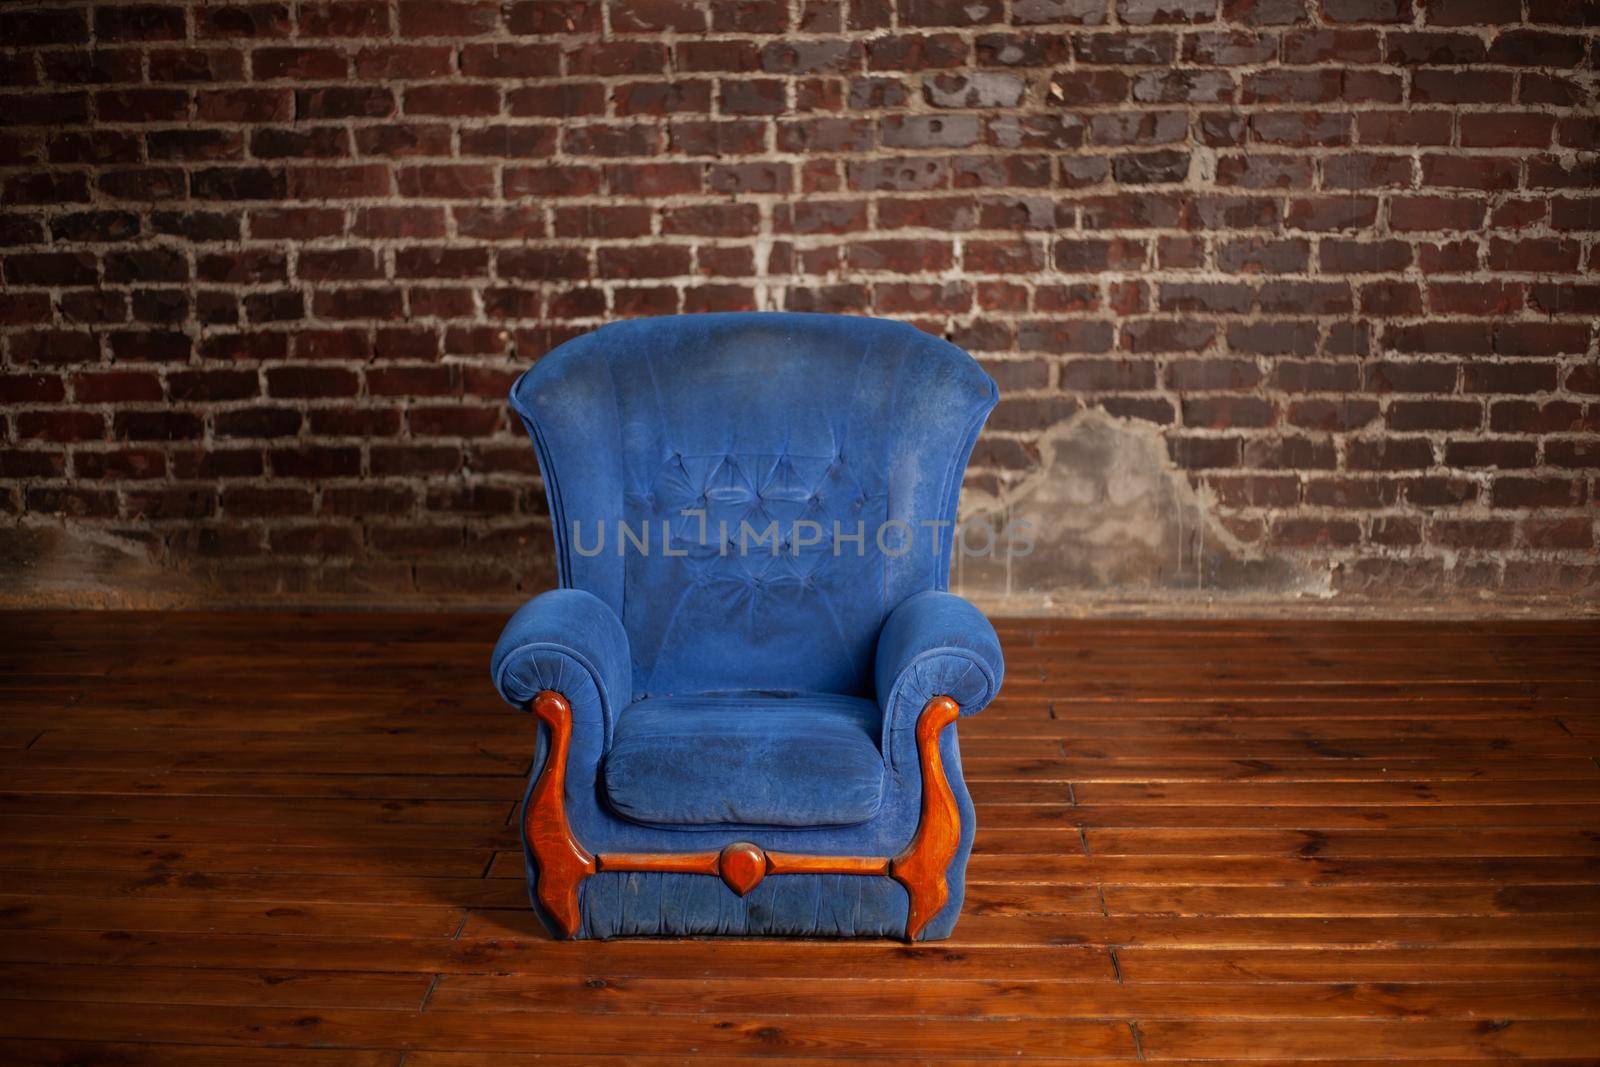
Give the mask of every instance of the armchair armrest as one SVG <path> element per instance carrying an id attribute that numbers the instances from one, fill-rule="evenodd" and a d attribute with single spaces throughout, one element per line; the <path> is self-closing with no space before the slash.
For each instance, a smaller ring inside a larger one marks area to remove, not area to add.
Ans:
<path id="1" fill-rule="evenodd" d="M 611 608 L 589 592 L 560 588 L 535 597 L 520 608 L 507 623 L 492 654 L 491 675 L 497 690 L 507 702 L 524 711 L 539 692 L 549 690 L 562 694 L 571 706 L 574 726 L 597 725 L 603 729 L 604 746 L 608 748 L 617 715 L 631 697 L 631 663 L 627 633 Z"/>
<path id="2" fill-rule="evenodd" d="M 956 701 L 963 716 L 974 714 L 986 707 L 1000 689 L 1004 671 L 1003 656 L 993 626 L 979 610 L 959 596 L 943 591 L 926 591 L 906 599 L 890 615 L 881 631 L 876 650 L 875 673 L 876 693 L 884 716 L 883 745 L 886 762 L 894 759 L 902 737 L 910 735 L 925 704 L 934 697 L 946 696 Z"/>

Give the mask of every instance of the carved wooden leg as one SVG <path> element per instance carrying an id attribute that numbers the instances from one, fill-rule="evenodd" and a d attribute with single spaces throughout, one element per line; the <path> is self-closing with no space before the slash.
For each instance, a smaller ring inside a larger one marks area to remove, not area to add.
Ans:
<path id="1" fill-rule="evenodd" d="M 524 814 L 524 835 L 538 863 L 537 896 L 557 924 L 563 937 L 571 938 L 581 925 L 577 890 L 583 879 L 596 872 L 595 860 L 572 835 L 564 810 L 564 789 L 572 726 L 570 705 L 563 696 L 550 690 L 537 694 L 530 709 L 549 730 L 549 745 L 545 763 L 530 795 Z"/>
<path id="2" fill-rule="evenodd" d="M 939 748 L 939 737 L 943 729 L 959 717 L 959 705 L 952 698 L 941 696 L 929 700 L 920 714 L 915 731 L 921 771 L 922 789 L 920 822 L 915 835 L 904 851 L 892 860 L 889 873 L 905 887 L 911 899 L 905 936 L 908 941 L 915 939 L 949 899 L 946 871 L 958 848 L 960 835 L 959 812 L 945 773 Z"/>

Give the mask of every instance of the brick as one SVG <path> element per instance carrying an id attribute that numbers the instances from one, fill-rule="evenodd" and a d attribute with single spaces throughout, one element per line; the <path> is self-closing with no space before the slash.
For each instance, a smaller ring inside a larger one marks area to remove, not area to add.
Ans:
<path id="1" fill-rule="evenodd" d="M 313 509 L 313 496 L 308 490 L 292 488 L 264 487 L 237 487 L 225 489 L 221 494 L 221 507 L 225 514 L 238 517 L 272 517 L 311 514 Z"/>
<path id="2" fill-rule="evenodd" d="M 105 130 L 90 133 L 64 133 L 51 137 L 48 143 L 49 162 L 64 164 L 92 164 L 101 165 L 136 162 L 141 158 L 139 137 L 131 133 Z M 148 170 L 117 171 L 113 170 L 102 172 L 95 185 L 114 196 L 126 195 L 123 190 L 135 183 L 123 175 L 141 175 L 149 172 L 160 173 L 169 179 L 163 186 L 150 182 L 152 188 L 160 188 L 163 192 L 149 197 L 153 199 L 172 190 L 182 189 L 182 173 L 152 168 Z"/>
<path id="3" fill-rule="evenodd" d="M 449 76 L 454 62 L 455 50 L 443 45 L 395 45 L 363 48 L 354 55 L 354 71 L 359 78 L 374 80 L 435 78 Z M 480 49 L 494 49 L 500 46 L 484 46 L 470 45 L 461 50 L 464 72 L 476 76 L 486 75 L 482 68 L 483 56 Z"/>
<path id="4" fill-rule="evenodd" d="M 1519 184 L 1520 168 L 1518 161 L 1498 156 L 1468 156 L 1432 154 L 1423 157 L 1423 184 L 1430 186 L 1494 191 L 1514 189 Z"/>
<path id="5" fill-rule="evenodd" d="M 336 80 L 344 78 L 348 71 L 348 59 L 342 51 L 329 48 L 296 48 L 281 47 L 258 49 L 251 53 L 251 72 L 255 81 L 268 81 L 278 79 L 319 80 Z"/>
<path id="6" fill-rule="evenodd" d="M 13 127 L 36 126 L 53 126 L 81 124 L 88 120 L 90 98 L 86 92 L 56 92 L 41 94 L 0 94 L 0 105 Z"/>
<path id="7" fill-rule="evenodd" d="M 1417 262 L 1424 274 L 1459 274 L 1475 271 L 1479 264 L 1479 246 L 1473 239 L 1458 239 L 1454 240 L 1426 241 L 1416 244 Z"/>
<path id="8" fill-rule="evenodd" d="M 1314 183 L 1314 163 L 1311 159 L 1267 154 L 1248 154 L 1219 156 L 1216 167 L 1216 178 L 1219 185 L 1256 189 L 1306 188 Z"/>
<path id="9" fill-rule="evenodd" d="M 1497 354 L 1515 356 L 1544 356 L 1587 352 L 1589 345 L 1589 327 L 1581 323 L 1501 322 L 1493 326 L 1493 349 Z"/>
<path id="10" fill-rule="evenodd" d="M 1284 64 L 1305 65 L 1336 61 L 1353 64 L 1378 62 L 1381 57 L 1381 37 L 1375 30 L 1327 29 L 1311 29 L 1297 28 L 1285 32 L 1282 36 L 1281 52 Z"/>
<path id="11" fill-rule="evenodd" d="M 1594 405 L 1565 400 L 1538 401 L 1518 400 L 1497 400 L 1490 405 L 1490 428 L 1497 433 L 1543 434 L 1552 433 L 1592 433 L 1600 423 L 1600 410 Z"/>
<path id="12" fill-rule="evenodd" d="M 272 200 L 285 198 L 288 189 L 287 178 L 283 171 L 264 167 L 238 167 L 205 169 L 192 172 L 190 176 L 190 194 L 197 199 L 231 201 Z"/>
<path id="13" fill-rule="evenodd" d="M 3 274 L 7 285 L 28 286 L 94 285 L 98 279 L 97 256 L 88 252 L 38 252 L 6 255 L 3 260 Z"/>
<path id="14" fill-rule="evenodd" d="M 1382 282 L 1372 282 L 1360 287 L 1360 304 L 1363 314 L 1381 318 L 1398 318 L 1422 314 L 1422 291 L 1414 283 L 1386 280 Z"/>
<path id="15" fill-rule="evenodd" d="M 113 435 L 119 440 L 142 441 L 157 440 L 170 441 L 199 439 L 203 433 L 203 420 L 198 414 L 172 410 L 158 411 L 118 411 L 113 418 Z"/>
<path id="16" fill-rule="evenodd" d="M 1503 476 L 1495 478 L 1490 491 L 1490 505 L 1495 508 L 1573 508 L 1583 506 L 1588 498 L 1586 481 L 1579 479 L 1545 478 Z"/>
<path id="17" fill-rule="evenodd" d="M 631 83 L 618 86 L 611 91 L 617 115 L 670 115 L 686 113 L 709 113 L 712 106 L 712 83 L 706 79 L 665 83 L 649 82 Z"/>
<path id="18" fill-rule="evenodd" d="M 0 57 L 1 104 L 15 120 L 0 136 L 1 432 L 33 443 L 0 452 L 0 471 L 85 483 L 36 493 L 34 503 L 90 518 L 168 522 L 172 557 L 254 568 L 269 550 L 352 568 L 368 550 L 406 556 L 405 589 L 487 573 L 474 554 L 521 546 L 545 529 L 534 465 L 502 408 L 505 391 L 527 361 L 610 317 L 781 307 L 903 317 L 981 354 L 1006 395 L 979 444 L 973 484 L 991 492 L 1036 464 L 1036 436 L 1084 408 L 1162 428 L 1171 456 L 1212 493 L 1216 521 L 1246 543 L 1297 555 L 1365 591 L 1389 573 L 1451 589 L 1554 580 L 1531 553 L 1592 552 L 1600 377 L 1591 358 L 1596 343 L 1600 135 L 1583 78 L 1593 51 L 1577 4 L 1546 1 L 1423 0 L 919 0 L 616 0 L 242 0 L 0 9 L 0 30 L 45 47 Z M 1497 515 L 1461 514 L 1505 476 L 1567 485 L 1566 494 L 1508 481 Z M 483 490 L 423 483 L 467 471 L 493 479 Z M 244 480 L 265 495 L 224 503 L 220 479 Z M 383 487 L 312 486 L 317 480 L 366 478 Z M 27 510 L 30 496 L 8 490 L 0 504 Z"/>
<path id="19" fill-rule="evenodd" d="M 297 90 L 293 96 L 293 115 L 299 120 L 358 118 L 379 118 L 391 116 L 396 112 L 396 97 L 392 90 L 386 88 L 362 86 L 338 86 L 318 89 Z M 279 118 L 275 113 L 268 120 Z"/>
<path id="20" fill-rule="evenodd" d="M 184 38 L 187 32 L 187 17 L 183 7 L 151 4 L 101 7 L 94 11 L 94 28 L 97 41 L 144 41 L 177 40 Z"/>
<path id="21" fill-rule="evenodd" d="M 450 165 L 409 166 L 398 169 L 395 174 L 396 186 L 401 196 L 420 199 L 475 200 L 492 198 L 495 190 L 495 171 L 488 166 L 458 164 Z"/>
<path id="22" fill-rule="evenodd" d="M 1396 197 L 1390 204 L 1390 226 L 1397 231 L 1431 231 L 1476 230 L 1482 226 L 1485 206 L 1481 200 L 1435 196 Z"/>
<path id="23" fill-rule="evenodd" d="M 1270 427 L 1276 423 L 1279 414 L 1271 400 L 1258 397 L 1207 396 L 1183 398 L 1182 409 L 1184 425 L 1191 427 L 1217 429 Z"/>
<path id="24" fill-rule="evenodd" d="M 105 372 L 74 374 L 71 379 L 74 400 L 88 404 L 108 403 L 157 402 L 163 400 L 165 395 L 160 378 L 151 371 L 109 371 Z"/>
<path id="25" fill-rule="evenodd" d="M 1363 190 L 1386 186 L 1409 186 L 1413 179 L 1413 165 L 1409 158 L 1401 156 L 1352 153 L 1324 158 L 1321 164 L 1324 188 Z"/>
<path id="26" fill-rule="evenodd" d="M 73 488 L 43 487 L 29 487 L 25 496 L 26 506 L 29 511 L 76 518 L 103 518 L 115 516 L 118 511 L 115 492 Z"/>
<path id="27" fill-rule="evenodd" d="M 1375 392 L 1392 392 L 1449 393 L 1455 391 L 1458 378 L 1457 364 L 1453 362 L 1419 361 L 1376 361 L 1364 365 L 1364 383 L 1367 390 Z"/>
<path id="28" fill-rule="evenodd" d="M 97 362 L 100 358 L 101 349 L 98 337 L 92 333 L 67 330 L 41 330 L 13 334 L 9 340 L 12 365 L 35 364 L 63 364 Z"/>
<path id="29" fill-rule="evenodd" d="M 1204 32 L 1185 37 L 1183 58 L 1188 62 L 1200 65 L 1238 66 L 1269 62 L 1277 58 L 1279 42 L 1275 36 L 1236 29 L 1228 31 Z M 1269 0 L 1263 3 L 1256 0 L 1234 0 L 1230 6 L 1251 8 L 1252 12 L 1266 14 L 1273 9 L 1284 13 L 1298 4 L 1300 0 Z"/>
<path id="30" fill-rule="evenodd" d="M 474 37 L 493 33 L 499 27 L 500 5 L 482 0 L 459 2 L 452 0 L 401 0 L 398 9 L 400 33 L 404 37 Z"/>
<path id="31" fill-rule="evenodd" d="M 1551 227 L 1558 230 L 1594 232 L 1600 229 L 1600 197 L 1582 198 L 1563 198 L 1554 199 L 1551 203 Z"/>
<path id="32" fill-rule="evenodd" d="M 168 469 L 166 453 L 157 448 L 136 447 L 94 451 L 79 448 L 73 451 L 72 468 L 75 478 L 102 481 L 142 480 L 163 477 Z"/>
<path id="33" fill-rule="evenodd" d="M 1402 271 L 1412 263 L 1412 248 L 1408 243 L 1396 240 L 1367 241 L 1324 239 L 1319 244 L 1319 264 L 1323 273 L 1342 274 L 1372 274 Z"/>
<path id="34" fill-rule="evenodd" d="M 1520 310 L 1523 304 L 1523 288 L 1520 284 L 1500 282 L 1434 282 L 1429 285 L 1428 300 L 1430 309 L 1438 313 L 1472 315 L 1508 315 Z"/>
<path id="35" fill-rule="evenodd" d="M 1582 61 L 1586 43 L 1581 36 L 1534 30 L 1518 29 L 1497 34 L 1489 48 L 1488 59 L 1490 63 L 1518 66 L 1560 67 L 1575 67 Z"/>
<path id="36" fill-rule="evenodd" d="M 344 129 L 323 127 L 300 130 L 288 129 L 264 129 L 254 132 L 251 141 L 251 153 L 259 158 L 338 158 L 350 155 L 348 134 Z"/>
<path id="37" fill-rule="evenodd" d="M 1315 507 L 1347 509 L 1372 509 L 1395 506 L 1399 495 L 1399 486 L 1389 479 L 1335 477 L 1319 477 L 1307 480 L 1303 488 L 1304 503 Z"/>
<path id="38" fill-rule="evenodd" d="M 1431 321 L 1389 328 L 1384 332 L 1383 343 L 1400 353 L 1425 353 L 1478 354 L 1492 351 L 1492 331 L 1486 324 Z"/>
<path id="39" fill-rule="evenodd" d="M 1255 307 L 1256 292 L 1250 285 L 1239 283 L 1201 282 L 1176 282 L 1160 284 L 1158 306 L 1162 311 L 1193 311 L 1243 314 Z"/>
<path id="40" fill-rule="evenodd" d="M 789 6 L 784 0 L 738 0 L 732 3 L 712 5 L 712 29 L 718 32 L 758 34 L 778 34 L 790 29 Z M 835 24 L 822 24 L 802 25 L 803 29 L 819 32 L 835 31 L 841 28 L 835 19 Z"/>
<path id="41" fill-rule="evenodd" d="M 0 39 L 25 42 L 35 46 L 57 44 L 69 44 L 85 42 L 89 39 L 89 12 L 82 9 L 58 8 L 10 10 L 0 11 Z"/>
<path id="42" fill-rule="evenodd" d="M 1589 159 L 1566 159 L 1550 156 L 1537 156 L 1529 161 L 1526 185 L 1531 188 L 1585 189 L 1600 185 L 1600 161 Z"/>
<path id="43" fill-rule="evenodd" d="M 205 48 L 186 46 L 166 49 L 153 49 L 148 53 L 149 81 L 153 83 L 173 82 L 206 83 L 241 81 L 245 79 L 245 52 L 234 48 Z"/>
<path id="44" fill-rule="evenodd" d="M 1519 523 L 1521 540 L 1527 547 L 1537 550 L 1588 550 L 1594 547 L 1594 534 L 1592 522 L 1584 518 L 1544 519 L 1529 517 Z"/>
<path id="45" fill-rule="evenodd" d="M 6 373 L 0 375 L 0 401 L 8 404 L 35 403 L 52 403 L 64 400 L 66 396 L 65 382 L 58 374 L 32 374 Z"/>
<path id="46" fill-rule="evenodd" d="M 598 32 L 601 27 L 601 0 L 519 0 L 507 7 L 506 25 L 510 33 L 521 35 L 555 35 Z"/>
<path id="47" fill-rule="evenodd" d="M 1538 449 L 1534 442 L 1493 439 L 1485 440 L 1465 439 L 1447 441 L 1445 451 L 1445 463 L 1451 467 L 1472 468 L 1497 468 L 1510 469 L 1533 467 L 1536 462 Z"/>
<path id="48" fill-rule="evenodd" d="M 1252 139 L 1267 144 L 1298 147 L 1343 145 L 1350 143 L 1350 115 L 1334 112 L 1272 112 L 1257 112 L 1249 117 L 1249 126 Z"/>
<path id="49" fill-rule="evenodd" d="M 196 12 L 196 31 L 198 36 L 212 38 L 267 38 L 288 36 L 291 32 L 292 22 L 288 6 L 283 3 L 261 3 L 221 4 L 207 5 Z"/>
<path id="50" fill-rule="evenodd" d="M 880 136 L 885 146 L 896 148 L 950 148 L 968 147 L 978 142 L 980 129 L 979 122 L 975 116 L 957 115 L 899 116 L 884 120 L 880 127 Z"/>
<path id="51" fill-rule="evenodd" d="M 355 372 L 344 368 L 311 366 L 284 366 L 268 368 L 266 372 L 267 394 L 275 398 L 305 398 L 350 397 L 356 395 L 360 387 L 360 378 Z"/>
<path id="52" fill-rule="evenodd" d="M 146 136 L 147 150 L 152 160 L 235 160 L 244 158 L 244 137 L 236 131 L 213 129 L 178 129 L 152 132 Z"/>
<path id="53" fill-rule="evenodd" d="M 1412 14 L 1410 0 L 1322 0 L 1322 14 L 1327 21 L 1335 23 L 1405 23 L 1411 21 Z"/>
<path id="54" fill-rule="evenodd" d="M 1112 159 L 1112 171 L 1114 179 L 1121 184 L 1135 185 L 1184 182 L 1189 174 L 1191 159 L 1190 152 L 1174 150 L 1163 150 L 1154 152 L 1132 153 L 1117 156 Z"/>
<path id="55" fill-rule="evenodd" d="M 1460 142 L 1463 147 L 1544 147 L 1550 145 L 1556 120 L 1550 115 L 1519 112 L 1496 112 L 1481 114 L 1463 114 L 1460 119 Z"/>
<path id="56" fill-rule="evenodd" d="M 1316 352 L 1318 331 L 1314 323 L 1280 321 L 1229 325 L 1226 335 L 1229 348 L 1235 352 L 1268 355 L 1306 355 Z"/>
<path id="57" fill-rule="evenodd" d="M 125 211 L 86 211 L 56 216 L 51 220 L 50 228 L 52 237 L 57 241 L 76 242 L 120 242 L 139 237 L 141 223 L 138 214 Z"/>
<path id="58" fill-rule="evenodd" d="M 61 410 L 27 411 L 16 411 L 14 416 L 17 436 L 20 441 L 38 440 L 62 443 L 104 440 L 106 433 L 106 421 L 103 415 L 96 412 Z"/>
<path id="59" fill-rule="evenodd" d="M 1191 319 L 1178 321 L 1158 320 L 1136 320 L 1125 323 L 1121 328 L 1120 347 L 1130 352 L 1197 352 L 1206 350 L 1215 342 L 1217 328 L 1211 323 Z"/>
<path id="60" fill-rule="evenodd" d="M 1459 400 L 1395 400 L 1389 404 L 1386 414 L 1386 423 L 1391 430 L 1402 432 L 1433 430 L 1471 430 L 1479 428 L 1483 421 L 1483 411 L 1479 402 Z"/>
<path id="61" fill-rule="evenodd" d="M 1559 467 L 1582 468 L 1600 468 L 1600 443 L 1593 440 L 1563 440 L 1555 439 L 1544 442 L 1543 447 L 1544 459 L 1550 465 Z"/>
<path id="62" fill-rule="evenodd" d="M 402 106 L 405 115 L 456 117 L 482 117 L 497 115 L 501 108 L 500 90 L 497 86 L 481 84 L 451 84 L 413 86 L 405 88 Z"/>
<path id="63" fill-rule="evenodd" d="M 1378 145 L 1449 145 L 1452 135 L 1453 116 L 1449 111 L 1435 110 L 1365 112 L 1356 116 L 1356 136 L 1360 143 Z"/>
<path id="64" fill-rule="evenodd" d="M 1196 69 L 1175 69 L 1163 71 L 1149 71 L 1141 73 L 1133 78 L 1130 89 L 1132 101 L 1142 103 L 1212 103 L 1229 101 L 1233 96 L 1235 89 L 1233 77 L 1224 71 Z M 1270 125 L 1274 120 L 1263 119 Z"/>
<path id="65" fill-rule="evenodd" d="M 298 16 L 298 32 L 303 37 L 343 37 L 358 38 L 387 36 L 391 29 L 388 5 L 380 0 L 327 0 L 327 2 L 301 3 Z"/>
<path id="66" fill-rule="evenodd" d="M 1396 65 L 1419 65 L 1442 66 L 1479 64 L 1485 60 L 1486 50 L 1482 40 L 1477 36 L 1466 33 L 1426 32 L 1401 32 L 1385 34 L 1385 62 Z"/>
<path id="67" fill-rule="evenodd" d="M 1512 99 L 1514 76 L 1508 73 L 1476 69 L 1459 71 L 1438 69 L 1428 69 L 1412 72 L 1412 98 L 1419 103 L 1451 104 L 1508 102 Z"/>
<path id="68" fill-rule="evenodd" d="M 251 399 L 259 395 L 260 388 L 257 371 L 249 370 L 206 370 L 202 371 L 179 371 L 168 375 L 167 387 L 172 400 L 179 401 L 209 401 Z"/>
<path id="69" fill-rule="evenodd" d="M 617 195 L 632 196 L 668 196 L 700 192 L 705 182 L 705 168 L 696 164 L 660 163 L 640 165 L 609 165 L 603 172 L 603 184 L 607 190 Z M 550 180 L 535 182 L 527 181 L 528 191 L 550 195 L 581 195 L 589 186 L 593 172 L 565 169 L 554 172 L 535 172 Z M 512 177 L 507 175 L 507 189 L 509 195 L 513 187 Z"/>
<path id="70" fill-rule="evenodd" d="M 1577 271 L 1581 256 L 1580 245 L 1575 240 L 1556 238 L 1507 239 L 1496 237 L 1490 243 L 1487 264 L 1490 270 L 1505 272 L 1565 273 Z"/>

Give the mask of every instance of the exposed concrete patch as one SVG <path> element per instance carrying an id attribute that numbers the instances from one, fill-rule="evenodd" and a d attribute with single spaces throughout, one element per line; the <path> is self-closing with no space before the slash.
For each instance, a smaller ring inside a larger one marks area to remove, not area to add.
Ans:
<path id="1" fill-rule="evenodd" d="M 9 606 L 64 606 L 138 609 L 169 606 L 202 600 L 203 590 L 192 578 L 160 564 L 144 542 L 104 531 L 91 530 L 73 524 L 43 523 L 0 526 L 0 603 Z"/>
<path id="2" fill-rule="evenodd" d="M 964 594 L 999 604 L 1034 602 L 1046 608 L 1057 598 L 1072 600 L 1095 594 L 1130 599 L 1187 594 L 1265 597 L 1329 596 L 1329 572 L 1315 573 L 1290 558 L 1270 555 L 1239 543 L 1212 517 L 1206 498 L 1192 487 L 1186 474 L 1171 462 L 1158 428 L 1092 411 L 1082 412 L 1053 429 L 1039 442 L 1040 466 L 1000 496 L 973 496 L 963 501 L 969 551 L 957 551 L 953 585 Z M 1024 525 L 1034 548 L 1028 555 L 1007 554 L 1005 528 Z M 994 531 L 996 552 L 988 557 L 972 554 L 984 545 L 983 527 Z"/>

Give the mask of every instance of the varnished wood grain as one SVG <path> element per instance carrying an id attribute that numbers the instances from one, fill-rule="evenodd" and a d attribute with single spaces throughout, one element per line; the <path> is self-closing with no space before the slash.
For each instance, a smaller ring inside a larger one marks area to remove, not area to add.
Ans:
<path id="1" fill-rule="evenodd" d="M 538 862 L 540 873 L 537 884 L 538 898 L 565 935 L 572 936 L 580 925 L 578 890 L 582 880 L 596 870 L 596 862 L 572 834 L 565 815 L 565 783 L 572 728 L 570 705 L 563 695 L 545 690 L 536 696 L 531 711 L 547 727 L 549 739 L 547 757 L 526 805 L 523 828 L 525 840 Z"/>
<path id="2" fill-rule="evenodd" d="M 995 706 L 959 727 L 979 825 L 963 918 L 951 942 L 551 941 L 526 905 L 517 807 L 529 768 L 528 720 L 502 706 L 481 677 L 498 616 L 41 612 L 0 617 L 0 1063 L 475 1067 L 506 1062 L 679 1064 L 691 1059 L 812 1063 L 1043 1062 L 1371 1063 L 1595 1062 L 1600 1047 L 1600 624 L 1502 620 L 1467 623 L 1000 620 L 1010 679 Z M 888 859 L 765 854 L 765 875 L 851 861 L 881 875 Z"/>
<path id="3" fill-rule="evenodd" d="M 666 872 L 720 876 L 738 895 L 744 896 L 769 874 L 825 874 L 884 875 L 889 873 L 891 860 L 887 857 L 839 856 L 768 852 L 748 842 L 735 842 L 721 850 L 689 853 L 603 853 L 595 857 L 598 869 L 604 871 Z"/>
<path id="4" fill-rule="evenodd" d="M 922 785 L 919 825 L 910 843 L 890 864 L 890 874 L 906 888 L 910 901 L 905 938 L 914 941 L 950 898 L 946 872 L 958 846 L 961 831 L 959 813 L 944 767 L 939 745 L 940 734 L 959 717 L 959 705 L 947 695 L 931 698 L 919 714 L 915 730 Z"/>
<path id="5" fill-rule="evenodd" d="M 887 857 L 862 857 L 807 855 L 782 852 L 767 852 L 769 870 L 773 873 L 833 873 L 871 875 L 888 875 L 891 860 Z"/>
<path id="6" fill-rule="evenodd" d="M 625 871 L 681 873 L 715 875 L 719 873 L 720 854 L 717 850 L 692 853 L 602 853 L 596 857 L 597 869 L 603 871 Z"/>

